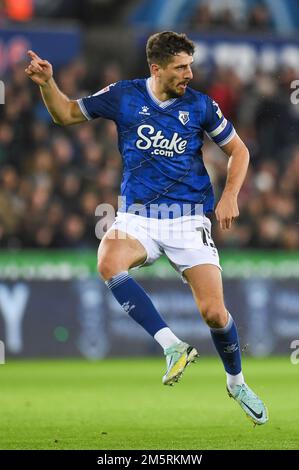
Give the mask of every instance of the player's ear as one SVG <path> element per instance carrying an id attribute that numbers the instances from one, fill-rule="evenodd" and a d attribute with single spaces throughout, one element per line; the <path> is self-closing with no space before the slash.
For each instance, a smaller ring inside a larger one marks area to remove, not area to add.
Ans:
<path id="1" fill-rule="evenodd" d="M 161 67 L 157 64 L 151 64 L 150 67 L 151 75 L 157 76 L 159 72 L 160 68 Z"/>

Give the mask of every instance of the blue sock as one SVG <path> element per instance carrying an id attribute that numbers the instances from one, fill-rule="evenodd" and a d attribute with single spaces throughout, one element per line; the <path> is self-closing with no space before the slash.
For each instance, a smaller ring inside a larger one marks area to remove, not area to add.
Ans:
<path id="1" fill-rule="evenodd" d="M 241 371 L 241 357 L 239 341 L 238 335 L 235 323 L 233 319 L 229 313 L 229 317 L 227 325 L 223 328 L 210 328 L 212 338 L 215 346 L 221 358 L 226 372 L 232 375 L 238 375 Z"/>
<path id="2" fill-rule="evenodd" d="M 153 337 L 157 332 L 163 328 L 168 327 L 154 306 L 150 298 L 139 284 L 125 272 L 121 272 L 105 283 L 111 291 L 115 298 L 125 311 L 127 313 Z"/>

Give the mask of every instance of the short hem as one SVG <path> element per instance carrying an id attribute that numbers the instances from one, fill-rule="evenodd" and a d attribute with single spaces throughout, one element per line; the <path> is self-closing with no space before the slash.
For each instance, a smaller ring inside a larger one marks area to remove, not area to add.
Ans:
<path id="1" fill-rule="evenodd" d="M 188 284 L 188 280 L 185 278 L 184 273 L 187 270 L 185 269 L 190 269 L 196 266 L 209 265 L 215 266 L 219 268 L 220 272 L 222 272 L 223 271 L 221 265 L 218 263 L 206 262 L 198 263 L 198 262 L 193 265 L 187 267 L 182 271 L 180 271 L 181 278 L 184 284 Z"/>

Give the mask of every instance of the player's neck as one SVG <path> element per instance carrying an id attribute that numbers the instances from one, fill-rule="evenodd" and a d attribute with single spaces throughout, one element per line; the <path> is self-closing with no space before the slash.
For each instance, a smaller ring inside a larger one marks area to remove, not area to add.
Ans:
<path id="1" fill-rule="evenodd" d="M 162 101 L 167 101 L 171 98 L 169 95 L 159 83 L 155 78 L 154 76 L 151 76 L 151 78 L 149 81 L 149 85 L 151 90 L 153 94 L 159 101 L 164 102 Z"/>

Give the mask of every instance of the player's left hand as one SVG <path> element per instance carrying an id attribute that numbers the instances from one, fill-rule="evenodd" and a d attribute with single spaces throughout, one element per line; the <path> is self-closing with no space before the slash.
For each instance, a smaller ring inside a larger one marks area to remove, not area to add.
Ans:
<path id="1" fill-rule="evenodd" d="M 39 85 L 43 86 L 50 80 L 53 75 L 53 71 L 52 66 L 48 61 L 42 59 L 33 51 L 29 49 L 28 54 L 31 60 L 30 64 L 26 67 L 25 72 L 30 78 L 33 81 Z"/>
<path id="2" fill-rule="evenodd" d="M 237 196 L 228 192 L 224 192 L 217 206 L 215 211 L 216 217 L 220 224 L 222 230 L 230 229 L 232 225 L 234 219 L 239 216 L 239 212 L 237 200 Z"/>

